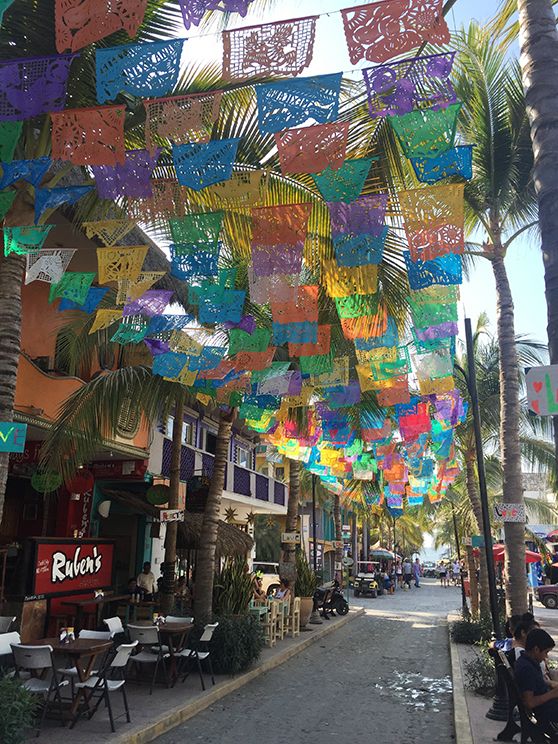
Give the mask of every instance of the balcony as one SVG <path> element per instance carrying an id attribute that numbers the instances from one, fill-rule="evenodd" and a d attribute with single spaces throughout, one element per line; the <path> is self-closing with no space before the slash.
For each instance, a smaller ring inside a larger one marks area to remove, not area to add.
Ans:
<path id="1" fill-rule="evenodd" d="M 230 498 L 236 494 L 244 499 L 253 499 L 255 509 L 258 503 L 262 505 L 267 504 L 276 507 L 272 510 L 277 512 L 277 507 L 286 507 L 288 491 L 286 484 L 247 468 L 240 466 L 229 461 L 226 466 L 225 475 L 225 490 Z M 188 481 L 194 474 L 198 475 L 202 474 L 211 477 L 213 472 L 214 456 L 191 446 L 183 445 L 181 454 L 180 477 L 181 481 Z M 170 466 L 172 442 L 165 437 L 163 444 L 161 475 L 167 479 L 170 475 Z"/>

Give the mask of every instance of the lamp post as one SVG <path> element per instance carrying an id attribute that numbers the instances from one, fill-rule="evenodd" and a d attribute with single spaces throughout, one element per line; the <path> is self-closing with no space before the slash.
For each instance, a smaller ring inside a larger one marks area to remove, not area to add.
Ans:
<path id="1" fill-rule="evenodd" d="M 462 605 L 462 609 L 463 617 L 469 619 L 469 610 L 467 602 L 463 578 L 463 573 L 461 561 L 461 553 L 459 541 L 457 522 L 455 508 L 453 500 L 450 498 L 450 502 L 452 510 L 452 515 L 457 555 L 460 566 L 460 570 Z"/>
<path id="2" fill-rule="evenodd" d="M 312 529 L 313 551 L 312 556 L 314 573 L 318 572 L 317 571 L 317 548 L 316 525 L 316 475 L 312 473 Z"/>

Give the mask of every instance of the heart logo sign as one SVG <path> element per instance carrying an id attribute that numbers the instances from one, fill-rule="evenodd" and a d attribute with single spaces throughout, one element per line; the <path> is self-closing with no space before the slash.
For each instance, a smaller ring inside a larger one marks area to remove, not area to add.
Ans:
<path id="1" fill-rule="evenodd" d="M 536 393 L 540 393 L 542 389 L 543 385 L 543 382 L 533 382 L 533 387 Z"/>

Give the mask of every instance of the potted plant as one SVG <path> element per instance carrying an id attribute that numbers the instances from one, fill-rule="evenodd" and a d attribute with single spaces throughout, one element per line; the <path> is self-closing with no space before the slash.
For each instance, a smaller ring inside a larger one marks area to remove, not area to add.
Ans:
<path id="1" fill-rule="evenodd" d="M 312 612 L 313 602 L 313 596 L 318 584 L 318 580 L 316 575 L 310 567 L 305 554 L 303 550 L 298 549 L 296 555 L 296 568 L 297 574 L 295 588 L 295 595 L 301 598 L 300 617 L 300 626 L 305 628 Z"/>

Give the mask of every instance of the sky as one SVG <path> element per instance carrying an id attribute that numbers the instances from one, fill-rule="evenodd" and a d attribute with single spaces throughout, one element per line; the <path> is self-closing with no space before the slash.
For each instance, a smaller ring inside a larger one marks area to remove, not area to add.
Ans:
<path id="1" fill-rule="evenodd" d="M 277 0 L 262 11 L 256 2 L 245 18 L 235 15 L 231 16 L 228 28 L 240 27 L 270 21 L 281 20 L 316 14 L 321 16 L 317 24 L 313 61 L 303 75 L 325 74 L 342 70 L 349 74 L 354 67 L 350 62 L 347 53 L 339 9 L 353 5 L 349 0 Z M 510 248 L 506 262 L 514 300 L 516 319 L 516 332 L 546 343 L 546 304 L 544 294 L 543 267 L 539 245 L 536 239 L 521 238 Z M 461 294 L 461 317 L 467 315 L 472 318 L 474 328 L 479 313 L 487 311 L 494 333 L 496 324 L 496 302 L 492 272 L 489 262 L 479 259 L 468 280 L 464 282 Z M 501 0 L 457 0 L 447 18 L 450 29 L 456 29 L 474 19 L 483 22 L 495 15 Z M 218 34 L 204 33 L 202 38 L 196 39 L 197 29 L 191 29 L 185 49 L 186 62 L 215 60 L 216 64 L 220 63 L 221 53 L 221 41 Z M 511 53 L 519 54 L 517 45 Z M 370 63 L 361 63 L 359 67 L 367 67 Z"/>

